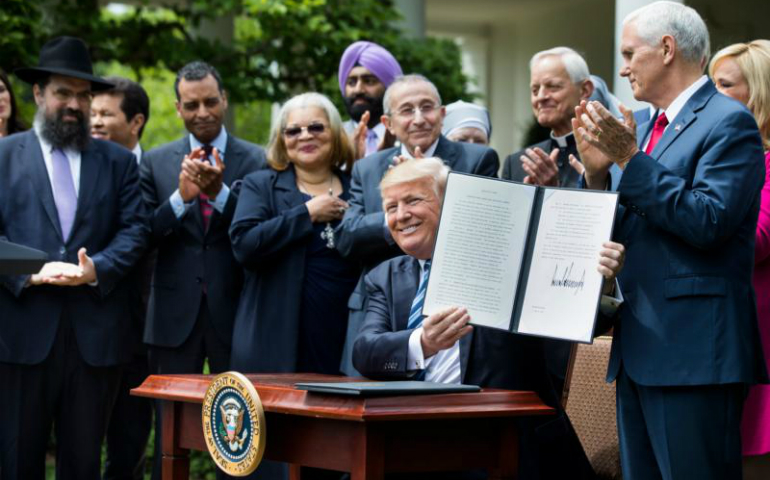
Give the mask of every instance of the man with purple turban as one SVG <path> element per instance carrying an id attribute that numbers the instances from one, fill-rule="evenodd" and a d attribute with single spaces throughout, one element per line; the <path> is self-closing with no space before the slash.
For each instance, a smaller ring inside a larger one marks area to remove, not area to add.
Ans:
<path id="1" fill-rule="evenodd" d="M 383 98 L 386 89 L 396 77 L 402 75 L 402 70 L 398 62 L 391 53 L 379 45 L 366 41 L 359 41 L 350 45 L 344 52 L 340 61 L 338 76 L 340 89 L 349 115 L 351 119 L 344 123 L 344 128 L 353 140 L 357 158 L 361 158 L 382 149 L 393 145 L 394 138 L 380 121 L 383 111 Z"/>

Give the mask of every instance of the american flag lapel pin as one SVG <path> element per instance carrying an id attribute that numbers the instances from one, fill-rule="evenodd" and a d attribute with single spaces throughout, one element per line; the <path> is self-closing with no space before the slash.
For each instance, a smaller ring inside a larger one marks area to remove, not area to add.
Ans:
<path id="1" fill-rule="evenodd" d="M 675 127 L 675 131 L 680 131 L 682 127 L 681 128 L 681 124 L 676 124 Z"/>

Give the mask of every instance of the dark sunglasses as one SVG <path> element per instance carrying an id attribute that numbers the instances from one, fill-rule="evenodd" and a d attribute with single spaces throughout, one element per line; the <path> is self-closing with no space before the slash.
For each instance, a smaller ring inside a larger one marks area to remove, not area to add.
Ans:
<path id="1" fill-rule="evenodd" d="M 311 135 L 315 136 L 319 135 L 323 133 L 327 127 L 323 124 L 319 123 L 314 123 L 304 127 L 300 127 L 298 126 L 285 128 L 283 131 L 284 136 L 288 138 L 294 138 L 300 135 L 304 129 Z"/>

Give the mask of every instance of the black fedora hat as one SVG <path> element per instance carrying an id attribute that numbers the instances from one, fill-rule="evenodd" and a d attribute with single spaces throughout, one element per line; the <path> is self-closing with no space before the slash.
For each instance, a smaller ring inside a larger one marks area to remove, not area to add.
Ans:
<path id="1" fill-rule="evenodd" d="M 28 83 L 34 83 L 42 77 L 54 74 L 62 75 L 90 81 L 93 91 L 106 90 L 114 87 L 114 84 L 94 75 L 91 61 L 86 44 L 79 38 L 63 36 L 48 41 L 41 49 L 37 67 L 28 67 L 16 69 L 14 72 L 17 77 Z"/>

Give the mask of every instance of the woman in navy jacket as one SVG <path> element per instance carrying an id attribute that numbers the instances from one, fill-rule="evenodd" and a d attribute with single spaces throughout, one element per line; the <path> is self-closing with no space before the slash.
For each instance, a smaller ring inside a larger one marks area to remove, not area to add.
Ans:
<path id="1" fill-rule="evenodd" d="M 360 272 L 357 264 L 343 259 L 334 248 L 334 231 L 348 205 L 349 177 L 339 169 L 345 164 L 349 172 L 353 158 L 352 148 L 342 126 L 339 114 L 327 97 L 316 93 L 305 93 L 290 99 L 280 110 L 279 119 L 271 133 L 268 156 L 269 168 L 245 177 L 230 232 L 235 257 L 247 269 L 234 326 L 231 368 L 244 372 L 307 372 L 337 374 L 347 325 L 347 301 Z"/>

